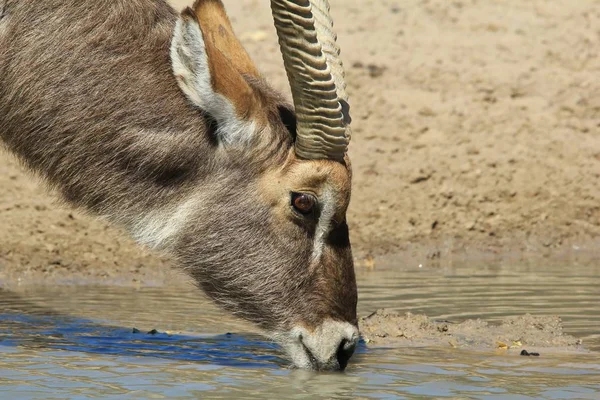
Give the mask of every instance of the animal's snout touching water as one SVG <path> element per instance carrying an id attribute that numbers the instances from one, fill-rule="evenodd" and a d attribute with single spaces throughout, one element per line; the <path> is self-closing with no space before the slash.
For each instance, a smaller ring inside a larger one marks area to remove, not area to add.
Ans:
<path id="1" fill-rule="evenodd" d="M 351 168 L 347 153 L 350 117 L 342 64 L 326 0 L 271 0 L 271 7 L 293 96 L 293 107 L 265 81 L 235 35 L 222 3 L 217 0 L 199 0 L 179 15 L 163 0 L 113 0 L 109 1 L 53 0 L 30 1 L 0 0 L 0 136 L 5 146 L 22 160 L 27 167 L 39 175 L 69 203 L 123 226 L 141 243 L 168 253 L 218 305 L 256 324 L 284 348 L 296 367 L 320 370 L 344 370 L 358 342 L 356 307 L 357 293 L 346 215 L 351 191 Z"/>

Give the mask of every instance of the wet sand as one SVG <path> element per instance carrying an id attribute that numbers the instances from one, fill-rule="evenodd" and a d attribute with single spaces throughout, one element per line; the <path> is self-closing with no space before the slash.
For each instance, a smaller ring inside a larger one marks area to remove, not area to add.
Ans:
<path id="1" fill-rule="evenodd" d="M 426 346 L 449 347 L 467 350 L 496 350 L 501 353 L 528 356 L 538 356 L 549 353 L 586 352 L 581 340 L 564 333 L 562 321 L 559 316 L 533 316 L 529 314 L 513 317 L 506 317 L 494 323 L 490 323 L 480 319 L 470 319 L 460 322 L 433 320 L 424 315 L 417 315 L 410 313 L 400 314 L 382 309 L 360 319 L 360 330 L 363 337 L 370 346 Z"/>

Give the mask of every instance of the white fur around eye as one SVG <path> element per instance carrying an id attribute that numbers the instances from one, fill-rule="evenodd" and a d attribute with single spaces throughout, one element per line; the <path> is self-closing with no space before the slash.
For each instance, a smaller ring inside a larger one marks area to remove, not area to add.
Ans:
<path id="1" fill-rule="evenodd" d="M 331 229 L 332 223 L 335 213 L 335 198 L 333 192 L 330 188 L 325 188 L 325 189 L 319 199 L 319 203 L 321 206 L 321 211 L 315 233 L 313 245 L 312 258 L 313 262 L 318 261 L 322 256 L 325 240 Z"/>

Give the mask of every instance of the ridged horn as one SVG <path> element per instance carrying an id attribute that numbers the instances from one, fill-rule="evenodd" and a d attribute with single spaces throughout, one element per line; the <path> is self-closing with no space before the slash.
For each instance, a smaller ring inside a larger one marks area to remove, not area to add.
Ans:
<path id="1" fill-rule="evenodd" d="M 346 152 L 350 138 L 348 97 L 346 93 L 345 76 L 343 66 L 339 56 L 340 51 L 333 28 L 333 23 L 329 13 L 329 0 L 271 0 L 271 6 L 285 67 L 289 80 L 297 118 L 297 132 L 295 151 L 298 157 L 306 159 L 323 159 L 342 160 Z"/>

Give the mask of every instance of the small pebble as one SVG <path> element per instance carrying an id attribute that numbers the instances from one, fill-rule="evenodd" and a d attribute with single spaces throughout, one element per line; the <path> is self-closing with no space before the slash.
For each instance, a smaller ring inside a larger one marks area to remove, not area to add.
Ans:
<path id="1" fill-rule="evenodd" d="M 135 334 L 140 333 L 140 330 L 134 327 L 132 330 L 132 333 Z"/>
<path id="2" fill-rule="evenodd" d="M 156 329 L 152 329 L 152 330 L 147 333 L 147 334 L 154 335 L 158 334 L 159 333 Z"/>

